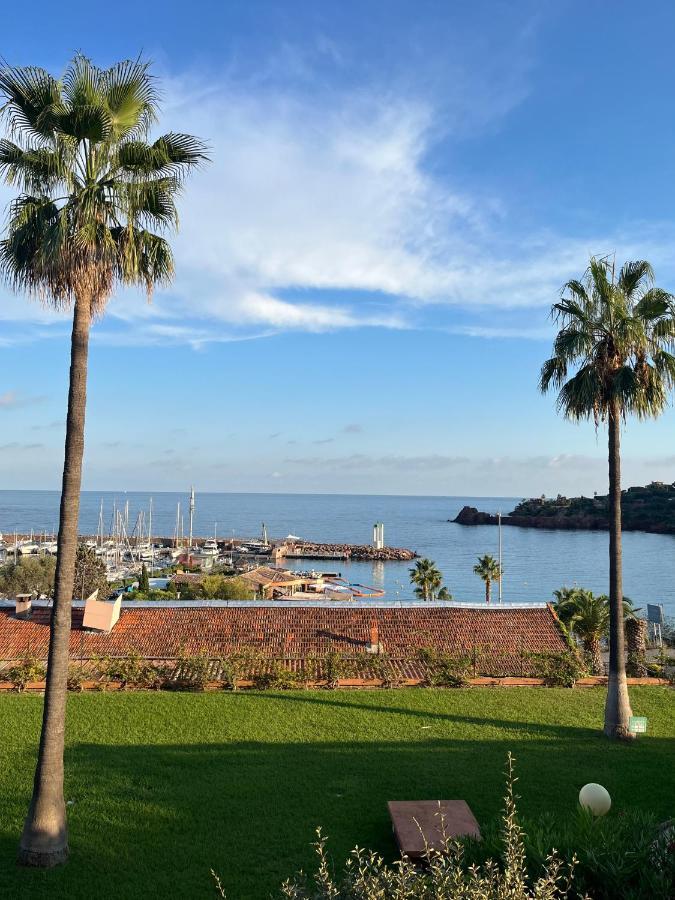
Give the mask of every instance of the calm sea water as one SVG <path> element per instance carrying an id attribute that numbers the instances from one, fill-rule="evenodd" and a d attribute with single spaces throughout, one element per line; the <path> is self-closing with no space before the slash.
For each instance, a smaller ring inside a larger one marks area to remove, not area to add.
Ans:
<path id="1" fill-rule="evenodd" d="M 290 533 L 312 540 L 332 542 L 370 543 L 373 523 L 380 520 L 385 526 L 385 540 L 388 545 L 407 547 L 434 560 L 444 575 L 446 584 L 456 599 L 470 601 L 483 600 L 483 585 L 471 570 L 477 556 L 485 553 L 498 554 L 498 529 L 493 526 L 466 527 L 447 522 L 467 503 L 489 512 L 510 511 L 517 500 L 511 498 L 416 497 L 402 496 L 245 494 L 197 493 L 194 534 L 211 537 L 216 527 L 218 536 L 259 537 L 263 520 L 271 537 L 283 537 Z M 553 590 L 565 584 L 579 584 L 600 593 L 608 590 L 607 534 L 603 532 L 567 532 L 503 527 L 504 601 L 548 601 Z M 666 613 L 675 616 L 675 537 L 632 532 L 624 534 L 624 590 L 638 606 L 652 601 L 663 603 Z M 54 531 L 58 517 L 59 492 L 39 491 L 0 491 L 0 528 L 1 532 Z M 337 568 L 351 581 L 385 588 L 388 599 L 411 598 L 407 563 L 340 563 Z M 96 533 L 101 499 L 107 531 L 115 501 L 120 508 L 128 501 L 132 525 L 140 510 L 148 511 L 150 495 L 142 493 L 85 492 L 82 497 L 80 522 L 81 532 Z M 170 536 L 174 533 L 177 501 L 181 502 L 187 532 L 187 494 L 159 493 L 153 494 L 153 534 Z M 305 562 L 296 567 L 335 570 L 335 565 Z"/>

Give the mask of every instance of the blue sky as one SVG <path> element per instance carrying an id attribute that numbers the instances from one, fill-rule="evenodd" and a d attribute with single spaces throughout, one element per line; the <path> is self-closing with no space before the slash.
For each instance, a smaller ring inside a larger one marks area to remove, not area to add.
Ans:
<path id="1" fill-rule="evenodd" d="M 133 291 L 116 295 L 92 334 L 85 486 L 92 489 L 170 489 L 231 490 L 516 495 L 605 491 L 605 434 L 558 419 L 552 399 L 537 396 L 537 373 L 550 348 L 552 329 L 547 313 L 563 282 L 582 273 L 591 253 L 652 260 L 660 284 L 675 292 L 675 62 L 672 56 L 675 10 L 671 3 L 537 2 L 301 2 L 194 2 L 190 6 L 122 1 L 114 9 L 82 3 L 38 4 L 33 17 L 5 23 L 2 52 L 11 63 L 43 65 L 58 74 L 76 49 L 103 65 L 140 53 L 152 59 L 164 93 L 162 128 L 193 132 L 210 142 L 213 163 L 193 179 L 182 201 L 175 284 L 148 303 Z M 60 483 L 68 363 L 68 321 L 0 287 L 0 487 L 52 488 Z M 675 479 L 675 416 L 670 409 L 657 423 L 629 423 L 624 436 L 624 477 L 627 483 Z M 0 188 L 3 207 L 11 194 Z"/>

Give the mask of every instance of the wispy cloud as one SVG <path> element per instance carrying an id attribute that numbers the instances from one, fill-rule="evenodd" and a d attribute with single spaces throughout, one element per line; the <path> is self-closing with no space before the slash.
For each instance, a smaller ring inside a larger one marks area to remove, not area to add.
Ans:
<path id="1" fill-rule="evenodd" d="M 260 339 L 291 330 L 314 333 L 361 328 L 433 328 L 477 338 L 548 338 L 544 312 L 565 280 L 583 270 L 590 253 L 613 247 L 619 257 L 650 257 L 664 277 L 675 274 L 671 249 L 675 241 L 674 225 L 636 222 L 619 230 L 572 236 L 543 227 L 518 228 L 500 194 L 466 190 L 453 180 L 452 171 L 428 164 L 433 153 L 499 122 L 528 95 L 532 68 L 531 39 L 537 18 L 533 13 L 497 52 L 474 35 L 455 62 L 425 76 L 423 91 L 393 79 L 336 80 L 331 88 L 312 76 L 316 66 L 353 67 L 356 62 L 330 41 L 304 52 L 285 46 L 262 72 L 173 75 L 165 80 L 166 104 L 161 126 L 194 132 L 211 142 L 212 163 L 194 176 L 181 202 L 181 231 L 175 242 L 177 275 L 174 287 L 160 291 L 150 306 L 136 292 L 122 291 L 109 305 L 107 317 L 94 331 L 94 341 L 112 346 L 187 345 L 198 350 L 212 343 Z M 59 334 L 53 312 L 8 295 L 0 306 L 0 317 L 11 323 L 31 321 L 36 327 L 0 337 L 0 342 L 17 342 Z M 482 320 L 486 309 L 500 312 L 497 323 Z M 522 323 L 522 311 L 536 310 L 536 319 Z"/>
<path id="2" fill-rule="evenodd" d="M 41 403 L 47 398 L 43 395 L 28 396 L 14 390 L 10 390 L 0 394 L 0 410 L 6 410 L 20 408 Z"/>

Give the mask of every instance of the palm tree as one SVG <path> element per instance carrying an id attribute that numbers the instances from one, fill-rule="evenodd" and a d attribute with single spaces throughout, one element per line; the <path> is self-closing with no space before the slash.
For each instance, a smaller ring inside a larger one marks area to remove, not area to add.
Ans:
<path id="1" fill-rule="evenodd" d="M 411 582 L 416 586 L 414 592 L 416 596 L 426 601 L 434 601 L 439 590 L 442 590 L 442 576 L 435 563 L 428 559 L 418 559 L 414 566 L 409 570 Z"/>
<path id="2" fill-rule="evenodd" d="M 155 285 L 170 282 L 173 272 L 172 251 L 163 233 L 177 224 L 176 197 L 188 172 L 206 158 L 204 144 L 189 135 L 171 133 L 148 143 L 149 129 L 157 118 L 158 94 L 146 63 L 124 61 L 106 70 L 100 69 L 78 54 L 58 81 L 42 68 L 0 68 L 0 83 L 7 137 L 0 141 L 0 174 L 19 192 L 10 207 L 6 233 L 0 245 L 0 269 L 11 286 L 57 308 L 73 310 L 69 391 L 55 583 L 42 728 L 32 799 L 20 841 L 19 862 L 47 867 L 65 861 L 69 852 L 63 789 L 63 758 L 66 690 L 84 436 L 89 333 L 93 318 L 102 314 L 116 285 L 142 285 L 150 295 Z"/>
<path id="3" fill-rule="evenodd" d="M 602 674 L 603 668 L 601 653 L 601 641 L 606 635 L 609 627 L 610 615 L 608 599 L 605 595 L 595 595 L 589 590 L 578 588 L 573 590 L 556 604 L 556 611 L 560 619 L 578 636 L 589 658 L 591 667 L 591 674 L 596 675 Z"/>
<path id="4" fill-rule="evenodd" d="M 486 603 L 489 604 L 491 600 L 491 588 L 492 582 L 501 580 L 502 571 L 499 563 L 491 556 L 487 554 L 478 558 L 477 564 L 473 568 L 474 573 L 480 577 L 485 583 L 485 595 Z"/>
<path id="5" fill-rule="evenodd" d="M 556 597 L 555 610 L 561 622 L 578 636 L 591 661 L 591 674 L 597 675 L 602 674 L 601 641 L 608 635 L 610 622 L 610 603 L 608 595 L 594 595 L 592 591 L 581 588 L 563 588 L 553 593 Z M 622 615 L 625 626 L 636 619 L 636 610 L 629 599 L 624 597 L 622 603 L 623 610 Z"/>
<path id="6" fill-rule="evenodd" d="M 559 326 L 551 357 L 542 366 L 539 385 L 543 393 L 551 389 L 558 391 L 558 409 L 571 420 L 593 419 L 597 428 L 602 421 L 608 423 L 610 649 L 608 690 L 605 708 L 604 732 L 611 738 L 629 738 L 628 723 L 631 711 L 626 681 L 622 613 L 621 481 L 620 472 L 620 428 L 628 415 L 636 415 L 639 419 L 658 416 L 665 408 L 668 392 L 675 382 L 675 357 L 671 352 L 675 344 L 675 308 L 672 295 L 655 286 L 652 268 L 646 261 L 626 262 L 615 279 L 614 267 L 605 260 L 591 259 L 585 278 L 568 282 L 563 288 L 561 300 L 552 306 L 552 316 Z"/>

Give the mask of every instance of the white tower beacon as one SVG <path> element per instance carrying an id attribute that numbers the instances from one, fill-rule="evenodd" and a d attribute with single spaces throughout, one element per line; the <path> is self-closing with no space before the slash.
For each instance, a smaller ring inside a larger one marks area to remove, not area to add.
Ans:
<path id="1" fill-rule="evenodd" d="M 379 550 L 384 548 L 384 523 L 375 523 L 373 527 L 373 544 L 374 548 Z"/>

